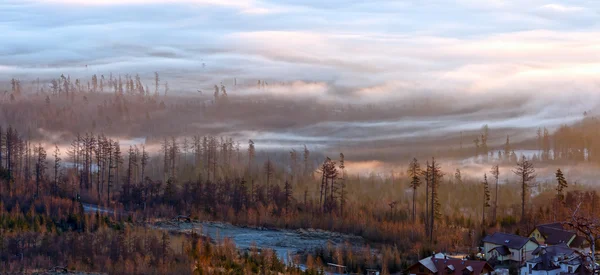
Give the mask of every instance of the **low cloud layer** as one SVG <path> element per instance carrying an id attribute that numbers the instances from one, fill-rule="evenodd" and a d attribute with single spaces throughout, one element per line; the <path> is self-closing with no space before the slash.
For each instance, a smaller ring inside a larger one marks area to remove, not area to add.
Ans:
<path id="1" fill-rule="evenodd" d="M 486 94 L 560 94 L 569 90 L 588 91 L 597 88 L 595 77 L 600 71 L 598 15 L 599 4 L 588 1 L 569 1 L 569 5 L 547 1 L 459 1 L 453 4 L 446 1 L 381 1 L 365 3 L 361 1 L 260 1 L 246 0 L 224 1 L 202 0 L 101 1 L 47 0 L 8 0 L 0 3 L 0 32 L 4 35 L 0 47 L 0 75 L 4 77 L 35 75 L 53 76 L 59 73 L 83 74 L 116 72 L 125 73 L 139 72 L 149 77 L 154 70 L 176 77 L 198 78 L 194 84 L 208 86 L 234 77 L 243 82 L 256 80 L 320 82 L 332 87 L 327 89 L 330 94 L 343 89 L 346 95 L 366 101 L 383 101 L 416 93 L 429 93 L 477 95 Z"/>

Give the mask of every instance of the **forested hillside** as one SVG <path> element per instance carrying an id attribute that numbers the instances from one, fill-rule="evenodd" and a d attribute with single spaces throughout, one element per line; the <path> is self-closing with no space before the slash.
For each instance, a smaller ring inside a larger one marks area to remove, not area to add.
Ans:
<path id="1" fill-rule="evenodd" d="M 353 105 L 337 106 L 321 102 L 290 100 L 273 96 L 235 95 L 235 89 L 269 89 L 269 83 L 237 84 L 230 88 L 216 84 L 210 94 L 174 94 L 157 73 L 148 85 L 137 75 L 94 75 L 89 79 L 73 79 L 63 75 L 56 79 L 28 81 L 13 79 L 4 95 L 0 95 L 0 255 L 2 272 L 24 272 L 49 268 L 59 263 L 73 270 L 119 274 L 173 274 L 254 273 L 316 274 L 328 263 L 346 264 L 355 271 L 376 268 L 386 272 L 400 272 L 424 255 L 437 251 L 476 254 L 481 238 L 489 232 L 498 230 L 526 234 L 538 223 L 565 220 L 576 206 L 589 217 L 598 217 L 597 185 L 572 183 L 558 168 L 567 169 L 575 165 L 597 165 L 600 127 L 596 118 L 586 113 L 582 121 L 552 130 L 542 127 L 535 133 L 518 133 L 533 137 L 510 142 L 515 130 L 492 129 L 485 124 L 480 131 L 456 132 L 451 139 L 436 141 L 424 140 L 411 148 L 399 150 L 390 172 L 354 173 L 350 166 L 376 153 L 354 155 L 360 148 L 349 145 L 336 147 L 334 142 L 321 146 L 284 137 L 254 140 L 232 130 L 239 124 L 260 131 L 299 127 L 324 120 L 353 121 L 370 116 L 393 118 L 425 113 L 431 101 L 401 109 L 390 106 Z M 328 247 L 305 251 L 294 263 L 287 263 L 266 249 L 238 250 L 230 240 L 211 240 L 195 232 L 177 233 L 148 227 L 151 222 L 171 219 L 180 215 L 202 221 L 217 221 L 245 227 L 277 229 L 318 229 L 360 236 L 368 245 L 359 251 L 348 246 Z M 469 158 L 478 168 L 467 173 L 453 165 Z M 552 178 L 536 178 L 536 168 L 552 169 Z M 112 211 L 85 211 L 82 202 Z M 387 149 L 374 143 L 374 152 Z"/>

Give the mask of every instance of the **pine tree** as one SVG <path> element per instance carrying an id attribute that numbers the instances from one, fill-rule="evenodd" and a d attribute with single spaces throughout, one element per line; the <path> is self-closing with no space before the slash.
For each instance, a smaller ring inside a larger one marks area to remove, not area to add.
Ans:
<path id="1" fill-rule="evenodd" d="M 43 148 L 41 144 L 39 144 L 36 150 L 37 155 L 36 168 L 36 198 L 39 198 L 40 185 L 44 179 L 47 166 L 46 161 L 46 157 L 47 157 L 45 149 Z"/>
<path id="2" fill-rule="evenodd" d="M 408 175 L 411 181 L 410 184 L 410 188 L 411 186 L 413 192 L 412 213 L 412 218 L 413 222 L 416 222 L 416 198 L 417 188 L 421 185 L 421 181 L 420 177 L 422 173 L 420 166 L 417 159 L 413 157 L 413 159 L 409 165 L 408 171 Z"/>
<path id="3" fill-rule="evenodd" d="M 507 134 L 506 141 L 504 147 L 504 157 L 506 160 L 511 161 L 511 158 L 510 158 L 512 150 L 511 147 L 510 143 L 510 139 L 508 135 Z"/>
<path id="4" fill-rule="evenodd" d="M 107 155 L 108 161 L 108 165 L 107 186 L 107 205 L 111 206 L 110 205 L 110 188 L 112 187 L 113 181 L 113 176 L 112 171 L 115 167 L 114 168 L 115 164 L 113 153 L 113 144 L 114 144 L 112 139 L 109 139 L 107 143 L 106 144 L 106 148 L 105 150 Z"/>
<path id="5" fill-rule="evenodd" d="M 189 137 L 184 137 L 182 147 L 183 154 L 184 166 L 187 166 L 188 160 L 187 162 L 188 149 L 190 148 L 190 144 L 188 138 Z M 180 154 L 180 158 L 181 160 L 181 156 Z M 185 170 L 185 167 L 184 168 Z"/>
<path id="6" fill-rule="evenodd" d="M 558 183 L 556 189 L 557 192 L 554 201 L 554 220 L 557 220 L 557 216 L 561 219 L 563 218 L 562 211 L 561 211 L 564 204 L 564 191 L 568 186 L 568 184 L 564 176 L 563 172 L 559 169 L 558 169 L 555 174 L 557 182 Z"/>
<path id="7" fill-rule="evenodd" d="M 213 93 L 214 98 L 214 102 L 216 105 L 219 101 L 219 87 L 216 85 L 214 85 L 214 95 Z"/>
<path id="8" fill-rule="evenodd" d="M 340 186 L 340 214 L 343 219 L 344 215 L 344 210 L 346 203 L 347 192 L 346 189 L 346 182 L 345 161 L 345 157 L 341 152 L 340 155 L 340 160 L 339 169 L 342 175 L 341 177 Z"/>
<path id="9" fill-rule="evenodd" d="M 223 97 L 226 98 L 227 98 L 228 95 L 226 90 L 225 86 L 221 84 L 221 92 Z"/>
<path id="10" fill-rule="evenodd" d="M 103 93 L 104 91 L 104 82 L 105 78 L 104 75 L 101 75 L 99 86 L 100 92 Z"/>
<path id="11" fill-rule="evenodd" d="M 473 140 L 475 149 L 475 156 L 477 160 L 478 158 L 481 150 L 480 149 L 481 145 L 480 147 L 480 140 L 478 136 L 477 138 Z"/>
<path id="12" fill-rule="evenodd" d="M 169 178 L 166 183 L 164 194 L 165 202 L 168 203 L 172 203 L 174 198 L 175 193 L 174 186 L 174 180 L 173 178 Z"/>
<path id="13" fill-rule="evenodd" d="M 561 170 L 559 168 L 555 174 L 558 184 L 556 189 L 557 193 L 557 195 L 556 197 L 559 202 L 561 202 L 564 200 L 564 196 L 563 192 L 568 186 L 568 184 Z"/>
<path id="14" fill-rule="evenodd" d="M 489 150 L 487 142 L 489 138 L 489 128 L 487 124 L 482 127 L 481 142 L 481 144 L 482 154 L 485 155 L 485 156 L 487 160 Z"/>
<path id="15" fill-rule="evenodd" d="M 499 176 L 500 172 L 499 171 L 499 167 L 498 165 L 494 165 L 491 170 L 491 174 L 494 176 L 495 182 L 495 195 L 493 212 L 493 216 L 492 218 L 494 223 L 496 222 L 497 218 L 498 197 L 498 192 Z"/>
<path id="16" fill-rule="evenodd" d="M 155 94 L 154 92 L 155 97 L 157 97 L 159 93 L 159 90 L 160 80 L 158 72 L 154 72 L 154 78 L 155 90 Z"/>
<path id="17" fill-rule="evenodd" d="M 325 203 L 327 196 L 326 194 L 327 190 L 327 168 L 328 164 L 331 160 L 327 157 L 320 169 L 322 176 L 320 190 L 320 198 L 319 202 L 322 213 L 325 209 Z"/>
<path id="18" fill-rule="evenodd" d="M 331 212 L 337 205 L 336 201 L 337 199 L 336 194 L 337 196 L 337 189 L 336 180 L 338 177 L 339 173 L 336 167 L 336 163 L 333 161 L 331 161 L 329 167 L 328 165 L 327 178 L 328 178 L 330 182 L 329 187 L 330 185 L 330 199 L 328 205 L 328 211 Z"/>
<path id="19" fill-rule="evenodd" d="M 291 183 L 287 180 L 286 179 L 284 187 L 285 193 L 285 211 L 289 216 L 289 210 L 290 204 L 292 197 L 292 187 Z"/>
<path id="20" fill-rule="evenodd" d="M 440 212 L 441 205 L 439 201 L 438 194 L 437 190 L 441 181 L 443 174 L 439 165 L 433 157 L 430 168 L 431 186 L 431 213 L 430 220 L 431 218 L 430 227 L 430 232 L 429 230 L 430 238 L 430 242 L 433 243 L 434 237 L 433 230 L 434 232 L 434 225 L 435 219 L 439 219 L 441 216 L 441 210 Z"/>
<path id="21" fill-rule="evenodd" d="M 462 174 L 460 169 L 458 167 L 455 172 L 454 178 L 455 178 L 456 183 L 461 184 L 462 184 Z"/>
<path id="22" fill-rule="evenodd" d="M 425 192 L 426 194 L 426 203 L 425 220 L 424 224 L 425 226 L 425 230 L 426 236 L 430 236 L 430 226 L 429 228 L 430 220 L 430 206 L 429 201 L 430 191 L 429 193 L 430 188 L 431 170 L 431 166 L 429 165 L 429 161 L 427 161 L 426 164 L 426 169 L 422 171 L 423 173 L 423 177 L 425 178 L 426 188 Z"/>
<path id="23" fill-rule="evenodd" d="M 180 150 L 176 140 L 174 136 L 172 137 L 171 138 L 170 156 L 171 166 L 171 177 L 175 179 L 177 177 L 176 170 L 176 161 Z"/>
<path id="24" fill-rule="evenodd" d="M 145 146 L 146 145 L 142 144 L 142 148 L 141 163 L 141 179 L 144 183 L 145 181 L 146 176 L 145 173 L 146 167 L 148 163 L 149 159 L 149 156 L 146 150 L 145 151 Z"/>
<path id="25" fill-rule="evenodd" d="M 543 149 L 542 141 L 543 143 L 542 131 L 541 127 L 539 127 L 536 132 L 536 138 L 537 136 L 536 143 L 539 155 L 542 156 Z"/>
<path id="26" fill-rule="evenodd" d="M 484 179 L 482 183 L 483 185 L 483 201 L 482 220 L 482 226 L 485 226 L 485 213 L 486 208 L 490 207 L 489 200 L 490 202 L 490 193 L 489 186 L 487 178 L 487 174 L 484 174 Z"/>
<path id="27" fill-rule="evenodd" d="M 103 151 L 104 147 L 103 142 L 103 137 L 100 135 L 98 135 L 97 140 L 97 145 L 94 149 L 96 156 L 96 164 L 97 162 L 96 169 L 97 173 L 96 182 L 96 187 L 98 199 L 99 202 L 101 199 L 101 185 L 103 184 L 103 180 L 101 176 L 103 171 L 102 172 L 103 165 L 104 167 L 103 158 Z"/>
<path id="28" fill-rule="evenodd" d="M 305 144 L 304 146 L 303 160 L 304 164 L 304 174 L 305 176 L 309 174 L 309 162 L 310 152 L 307 148 Z"/>
<path id="29" fill-rule="evenodd" d="M 25 180 L 28 184 L 30 182 L 31 178 L 31 160 L 32 150 L 30 141 L 27 141 L 26 143 L 26 147 L 25 170 Z M 2 170 L 1 165 L 1 160 L 0 163 L 0 170 Z M 1 128 L 0 130 L 0 137 L 1 135 Z"/>
<path id="30" fill-rule="evenodd" d="M 214 181 L 216 181 L 217 177 L 218 152 L 217 151 L 218 146 L 218 142 L 216 138 L 214 137 L 210 137 L 209 142 L 209 160 L 208 162 L 209 166 L 212 165 L 213 182 Z M 210 167 L 209 168 L 210 171 Z"/>
<path id="31" fill-rule="evenodd" d="M 54 157 L 54 180 L 53 184 L 54 188 L 53 187 L 54 194 L 57 194 L 58 192 L 58 181 L 60 177 L 60 169 L 61 165 L 60 150 L 58 146 L 58 145 L 55 144 Z"/>
<path id="32" fill-rule="evenodd" d="M 161 241 L 161 247 L 162 261 L 162 265 L 166 265 L 167 264 L 166 257 L 167 257 L 169 253 L 170 239 L 167 233 L 163 231 Z"/>
<path id="33" fill-rule="evenodd" d="M 273 177 L 274 169 L 273 164 L 270 159 L 270 157 L 268 157 L 264 164 L 264 171 L 266 178 L 266 185 L 267 197 L 270 201 L 271 197 L 271 189 L 270 182 L 272 175 Z"/>
<path id="34" fill-rule="evenodd" d="M 8 173 L 8 177 L 10 180 L 13 176 L 12 174 L 13 168 L 13 161 L 12 161 L 14 157 L 13 155 L 14 149 L 14 138 L 13 127 L 9 126 L 6 132 L 5 145 L 6 143 L 6 169 Z"/>
<path id="35" fill-rule="evenodd" d="M 120 167 L 123 162 L 123 158 L 121 153 L 119 141 L 115 141 L 113 146 L 114 150 L 114 157 L 113 162 L 114 160 L 115 179 L 115 183 L 118 183 L 120 179 L 119 175 Z"/>
<path id="36" fill-rule="evenodd" d="M 551 159 L 550 150 L 551 145 L 550 142 L 550 135 L 548 129 L 547 130 L 544 126 L 543 132 L 542 143 L 543 154 L 542 152 L 542 160 L 547 161 Z"/>
<path id="37" fill-rule="evenodd" d="M 0 125 L 0 170 L 4 170 L 3 159 L 4 144 L 4 140 L 2 127 Z"/>
<path id="38" fill-rule="evenodd" d="M 295 149 L 293 149 L 289 152 L 290 154 L 290 169 L 292 177 L 294 177 L 296 174 L 297 168 L 297 164 L 298 158 L 297 153 Z"/>
<path id="39" fill-rule="evenodd" d="M 254 161 L 255 155 L 255 148 L 254 143 L 250 138 L 248 146 L 248 169 L 249 173 L 251 173 Z"/>
<path id="40" fill-rule="evenodd" d="M 128 155 L 127 175 L 127 184 L 129 188 L 132 184 L 133 182 L 134 173 L 133 169 L 135 160 L 135 154 L 134 149 L 131 145 L 129 148 Z"/>
<path id="41" fill-rule="evenodd" d="M 92 77 L 92 90 L 93 92 L 97 92 L 98 84 L 98 79 L 95 73 Z"/>

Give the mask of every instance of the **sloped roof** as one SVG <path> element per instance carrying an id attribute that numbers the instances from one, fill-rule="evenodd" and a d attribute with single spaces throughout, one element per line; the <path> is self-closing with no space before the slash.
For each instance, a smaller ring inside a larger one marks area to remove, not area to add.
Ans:
<path id="1" fill-rule="evenodd" d="M 586 242 L 587 242 L 586 238 L 585 238 L 581 236 L 576 236 L 574 240 L 571 242 L 570 246 L 573 247 L 578 248 L 583 247 Z"/>
<path id="2" fill-rule="evenodd" d="M 456 259 L 432 259 L 433 263 L 436 267 L 437 270 L 444 271 L 451 266 L 455 269 L 450 269 L 452 270 L 461 271 L 466 269 L 474 273 L 472 275 L 479 275 L 483 274 L 483 269 L 487 266 L 488 270 L 494 270 L 487 262 L 483 261 L 468 260 Z M 456 273 L 459 274 L 461 273 Z"/>
<path id="3" fill-rule="evenodd" d="M 561 244 L 549 246 L 540 246 L 533 251 L 531 255 L 536 255 L 547 254 L 551 257 L 558 256 L 570 256 L 574 254 L 575 250 L 570 248 L 564 243 Z"/>
<path id="4" fill-rule="evenodd" d="M 543 235 L 545 239 L 545 243 L 551 245 L 555 245 L 563 243 L 568 243 L 576 234 L 575 232 L 564 229 L 563 225 L 560 223 L 552 223 L 548 224 L 543 224 L 536 226 L 536 229 Z"/>
<path id="5" fill-rule="evenodd" d="M 482 241 L 485 242 L 499 245 L 503 245 L 511 249 L 520 249 L 527 244 L 530 240 L 536 243 L 535 239 L 531 239 L 527 237 L 524 237 L 512 234 L 504 233 L 500 232 L 496 232 L 491 235 L 486 236 Z"/>
<path id="6" fill-rule="evenodd" d="M 428 269 L 433 273 L 436 273 L 438 270 L 436 266 L 433 262 L 431 255 L 430 257 L 429 257 L 419 260 L 419 263 L 426 267 Z"/>
<path id="7" fill-rule="evenodd" d="M 479 275 L 483 274 L 483 270 L 487 267 L 489 271 L 494 269 L 488 263 L 484 261 L 466 260 L 451 258 L 436 258 L 431 256 L 426 258 L 422 259 L 417 263 L 408 268 L 409 270 L 416 265 L 420 264 L 427 268 L 431 273 L 437 273 L 441 275 L 448 273 L 447 270 L 456 271 L 458 272 L 466 269 L 473 273 L 473 275 Z M 453 274 L 461 274 L 457 273 L 453 272 Z"/>
<path id="8" fill-rule="evenodd" d="M 553 270 L 560 269 L 560 267 L 555 265 L 551 260 L 551 255 L 548 254 L 550 253 L 545 253 L 540 256 L 541 257 L 535 258 L 539 260 L 537 265 L 534 268 L 534 270 L 543 270 L 548 271 Z"/>
<path id="9" fill-rule="evenodd" d="M 489 251 L 486 252 L 489 253 L 494 250 L 496 250 L 500 255 L 505 256 L 510 254 L 509 248 L 503 245 L 501 246 L 495 247 L 493 248 Z"/>
<path id="10" fill-rule="evenodd" d="M 539 224 L 537 227 L 551 228 L 560 229 L 564 229 L 564 226 L 559 222 L 554 222 L 556 223 Z"/>

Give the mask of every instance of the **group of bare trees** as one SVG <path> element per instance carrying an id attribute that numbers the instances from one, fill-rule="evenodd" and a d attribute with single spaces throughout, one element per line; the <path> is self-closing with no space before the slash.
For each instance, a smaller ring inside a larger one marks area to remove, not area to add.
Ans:
<path id="1" fill-rule="evenodd" d="M 527 202 L 530 194 L 529 192 L 532 187 L 536 186 L 535 178 L 536 176 L 533 163 L 524 156 L 522 156 L 520 160 L 516 164 L 514 169 L 512 172 L 518 177 L 521 188 L 520 192 L 521 200 L 521 221 L 526 222 L 526 210 Z M 491 193 L 488 180 L 487 173 L 483 176 L 482 187 L 483 185 L 482 212 L 482 225 L 486 226 L 485 216 L 487 208 L 492 207 L 490 203 L 491 197 Z M 492 211 L 492 225 L 497 221 L 498 195 L 498 188 L 500 173 L 499 165 L 493 165 L 490 172 L 495 182 L 495 194 Z"/>
<path id="2" fill-rule="evenodd" d="M 595 191 L 583 193 L 578 191 L 565 193 L 569 185 L 561 169 L 558 169 L 555 174 L 557 183 L 556 188 L 556 193 L 553 204 L 554 210 L 554 220 L 561 220 L 563 225 L 576 232 L 578 235 L 583 237 L 590 246 L 589 254 L 576 251 L 581 257 L 585 264 L 584 267 L 593 274 L 599 273 L 600 267 L 596 263 L 596 246 L 599 239 L 600 241 L 600 218 L 597 217 L 596 205 L 598 197 Z"/>
<path id="3" fill-rule="evenodd" d="M 490 136 L 490 130 L 488 125 L 484 125 L 481 129 L 481 133 L 477 135 L 473 141 L 474 147 L 474 154 L 477 159 L 481 158 L 486 162 L 491 159 L 495 159 L 501 162 L 508 163 L 515 163 L 518 161 L 518 157 L 514 150 L 514 149 L 510 142 L 510 137 L 508 134 L 506 137 L 506 142 L 502 145 L 495 148 L 489 144 Z M 462 131 L 461 133 L 461 149 L 462 147 Z"/>
<path id="4" fill-rule="evenodd" d="M 79 193 L 84 189 L 89 190 L 95 188 L 99 201 L 105 197 L 108 204 L 111 198 L 111 189 L 120 179 L 124 159 L 121 152 L 121 146 L 119 141 L 108 138 L 102 134 L 96 136 L 87 132 L 85 135 L 78 135 L 71 143 L 67 153 L 69 160 L 72 164 L 72 169 L 68 170 L 74 174 L 74 178 L 79 181 L 78 188 L 74 186 L 77 183 L 71 179 L 71 186 L 64 186 L 64 190 L 70 189 Z M 130 153 L 128 175 L 131 171 L 131 166 L 132 156 Z M 139 149 L 134 157 L 139 155 Z M 60 172 L 56 170 L 55 175 Z M 62 183 L 67 185 L 67 182 Z"/>
<path id="5" fill-rule="evenodd" d="M 76 93 L 100 93 L 113 91 L 116 95 L 131 95 L 150 96 L 150 91 L 146 84 L 144 85 L 138 73 L 134 76 L 128 74 L 115 76 L 111 72 L 106 78 L 105 75 L 92 75 L 91 79 L 75 79 L 73 82 L 69 75 L 65 76 L 64 74 L 57 78 L 50 80 L 49 91 L 44 90 L 44 87 L 40 85 L 39 79 L 34 83 L 36 92 L 44 94 L 48 93 L 53 96 L 63 96 L 70 98 Z M 158 96 L 158 92 L 159 78 L 158 73 L 155 73 L 155 81 L 156 87 L 154 96 Z M 168 91 L 168 84 L 165 82 L 165 95 Z M 13 80 L 14 83 L 19 84 L 19 80 Z M 16 94 L 14 90 L 12 94 Z"/>
<path id="6" fill-rule="evenodd" d="M 327 157 L 319 169 L 321 176 L 319 203 L 321 211 L 326 213 L 330 213 L 336 210 L 339 211 L 340 215 L 343 215 L 343 210 L 346 203 L 345 176 L 345 172 L 344 155 L 340 153 L 339 165 L 329 157 Z"/>
<path id="7" fill-rule="evenodd" d="M 4 189 L 9 191 L 14 190 L 15 179 L 21 178 L 29 182 L 34 177 L 36 185 L 36 195 L 39 194 L 39 190 L 40 184 L 46 179 L 47 161 L 47 156 L 46 151 L 41 144 L 33 145 L 21 135 L 13 127 L 9 126 L 4 132 L 2 127 L 0 127 L 0 176 L 9 184 L 5 187 L 0 186 L 0 190 Z"/>
<path id="8" fill-rule="evenodd" d="M 596 142 L 600 139 L 598 118 L 586 114 L 582 120 L 572 125 L 562 125 L 552 132 L 545 127 L 541 127 L 536 130 L 536 136 L 535 141 L 537 152 L 531 157 L 531 161 L 536 162 L 563 162 L 567 161 L 576 162 L 598 162 L 600 159 L 596 156 L 600 154 L 600 143 Z M 511 145 L 509 136 L 506 137 L 506 142 L 497 152 L 496 158 L 493 148 L 488 144 L 489 138 L 489 128 L 485 125 L 481 129 L 481 134 L 474 139 L 475 157 L 483 156 L 484 160 L 493 157 L 508 163 L 514 163 L 519 161 L 519 157 L 515 154 L 514 149 Z"/>
<path id="9" fill-rule="evenodd" d="M 432 157 L 431 163 L 427 161 L 425 170 L 422 170 L 418 161 L 415 157 L 409 164 L 407 173 L 410 179 L 410 186 L 413 192 L 412 211 L 412 218 L 413 222 L 416 222 L 416 196 L 417 190 L 421 185 L 421 177 L 425 178 L 426 206 L 426 210 L 424 216 L 424 222 L 426 235 L 428 236 L 430 242 L 433 242 L 434 236 L 435 220 L 441 218 L 441 205 L 439 199 L 439 193 L 438 189 L 444 175 L 438 162 Z"/>
<path id="10" fill-rule="evenodd" d="M 416 196 L 418 188 L 422 185 L 422 178 L 424 179 L 426 192 L 425 201 L 426 208 L 424 218 L 425 231 L 430 241 L 434 240 L 435 222 L 441 215 L 440 211 L 441 207 L 438 197 L 438 190 L 441 180 L 444 175 L 440 168 L 439 164 L 433 157 L 431 162 L 427 161 L 425 170 L 422 169 L 417 159 L 415 158 L 409 163 L 407 174 L 410 181 L 409 185 L 413 192 L 412 205 L 412 220 L 416 221 L 417 214 L 416 205 Z M 521 186 L 521 220 L 525 222 L 527 200 L 530 188 L 535 186 L 535 170 L 532 163 L 524 156 L 517 162 L 513 173 L 519 177 L 519 182 Z M 485 217 L 487 209 L 493 206 L 492 223 L 495 223 L 497 218 L 498 198 L 498 189 L 500 170 L 498 165 L 494 165 L 490 171 L 495 181 L 495 196 L 493 205 L 490 203 L 491 199 L 491 191 L 488 180 L 487 174 L 485 174 L 481 183 L 483 188 L 482 209 L 482 225 L 486 225 Z M 460 170 L 457 169 L 455 176 L 460 184 Z"/>

